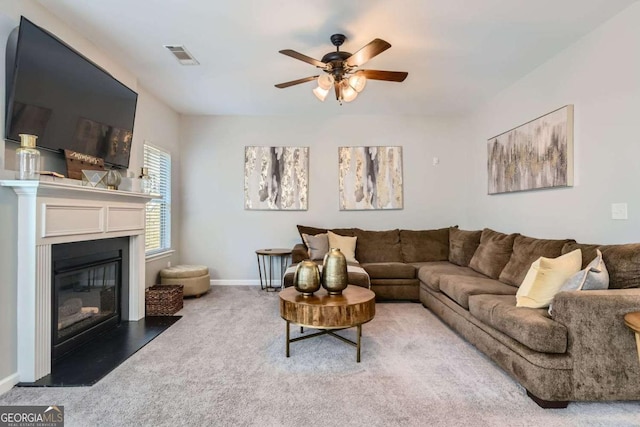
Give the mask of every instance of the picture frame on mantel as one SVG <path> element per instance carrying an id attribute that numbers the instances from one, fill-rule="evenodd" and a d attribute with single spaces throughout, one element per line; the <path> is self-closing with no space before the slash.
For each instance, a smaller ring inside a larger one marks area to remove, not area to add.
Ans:
<path id="1" fill-rule="evenodd" d="M 567 105 L 487 140 L 488 195 L 552 188 L 573 186 L 573 173 L 574 105 Z"/>

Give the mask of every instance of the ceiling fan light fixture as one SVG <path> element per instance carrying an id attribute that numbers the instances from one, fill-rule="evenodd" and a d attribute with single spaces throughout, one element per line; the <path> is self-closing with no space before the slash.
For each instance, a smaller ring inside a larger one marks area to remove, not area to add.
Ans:
<path id="1" fill-rule="evenodd" d="M 328 90 L 332 88 L 335 80 L 334 79 L 333 75 L 324 73 L 318 77 L 318 86 L 324 90 Z"/>
<path id="2" fill-rule="evenodd" d="M 321 101 L 323 102 L 326 98 L 328 94 L 329 90 L 330 89 L 323 89 L 323 88 L 319 86 L 314 89 L 313 90 L 314 95 Z"/>
<path id="3" fill-rule="evenodd" d="M 367 80 L 365 76 L 363 75 L 355 74 L 351 76 L 348 78 L 349 84 L 358 94 L 364 90 Z"/>
<path id="4" fill-rule="evenodd" d="M 350 102 L 354 100 L 358 96 L 358 92 L 350 85 L 348 79 L 344 79 L 341 83 L 341 97 L 344 102 Z"/>

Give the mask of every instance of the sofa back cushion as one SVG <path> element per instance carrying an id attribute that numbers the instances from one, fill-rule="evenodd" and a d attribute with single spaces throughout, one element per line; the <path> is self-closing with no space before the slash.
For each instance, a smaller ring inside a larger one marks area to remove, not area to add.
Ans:
<path id="1" fill-rule="evenodd" d="M 572 241 L 568 239 L 562 240 L 552 240 L 538 239 L 520 235 L 514 239 L 513 250 L 509 261 L 500 274 L 499 279 L 502 282 L 514 286 L 519 287 L 533 263 L 540 257 L 553 258 L 559 257 L 565 244 Z"/>
<path id="2" fill-rule="evenodd" d="M 467 267 L 479 245 L 482 233 L 482 230 L 473 231 L 461 230 L 456 227 L 450 227 L 449 232 L 449 253 L 448 258 L 449 262 L 460 266 Z"/>
<path id="3" fill-rule="evenodd" d="M 449 228 L 443 228 L 434 230 L 400 230 L 400 238 L 402 258 L 405 263 L 420 262 L 447 261 L 449 254 Z"/>
<path id="4" fill-rule="evenodd" d="M 581 244 L 582 243 L 567 243 L 563 248 L 563 253 L 576 249 L 582 249 L 582 269 L 586 268 L 590 262 L 594 260 L 597 256 L 596 248 L 601 250 L 609 275 L 609 289 L 640 288 L 640 243 L 613 245 Z"/>
<path id="5" fill-rule="evenodd" d="M 513 246 L 517 233 L 507 235 L 487 228 L 482 231 L 480 243 L 469 264 L 472 269 L 494 279 L 498 279 L 502 271 L 511 257 Z"/>
<path id="6" fill-rule="evenodd" d="M 402 255 L 400 241 L 400 233 L 399 229 L 380 231 L 375 231 L 355 229 L 355 237 L 357 237 L 357 242 L 355 254 L 355 258 L 361 263 L 399 262 L 402 262 Z"/>
<path id="7" fill-rule="evenodd" d="M 327 233 L 328 229 L 301 225 L 296 225 L 303 243 L 304 245 L 304 239 L 302 235 L 305 234 L 313 236 L 320 234 Z M 330 229 L 334 233 L 343 236 L 347 236 L 351 237 L 355 236 L 355 228 L 345 228 L 343 229 Z"/>

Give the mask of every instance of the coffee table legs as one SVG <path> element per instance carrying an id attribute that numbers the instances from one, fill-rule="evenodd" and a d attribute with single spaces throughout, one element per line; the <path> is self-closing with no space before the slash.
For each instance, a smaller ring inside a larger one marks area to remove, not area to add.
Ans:
<path id="1" fill-rule="evenodd" d="M 356 326 L 357 330 L 357 341 L 355 342 L 335 333 L 336 331 L 340 331 L 349 328 L 335 329 L 332 330 L 328 329 L 324 329 L 309 335 L 299 337 L 291 339 L 290 336 L 290 323 L 287 319 L 286 324 L 286 357 L 290 357 L 290 343 L 307 339 L 322 335 L 330 335 L 350 345 L 355 346 L 357 351 L 356 358 L 357 363 L 360 363 L 361 359 L 361 345 L 362 325 L 360 324 Z M 301 325 L 300 330 L 303 334 L 303 328 Z"/>

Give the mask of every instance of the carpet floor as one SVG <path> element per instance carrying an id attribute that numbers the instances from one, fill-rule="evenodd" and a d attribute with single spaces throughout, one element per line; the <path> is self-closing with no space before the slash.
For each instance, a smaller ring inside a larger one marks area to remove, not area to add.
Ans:
<path id="1" fill-rule="evenodd" d="M 362 363 L 355 363 L 355 348 L 328 335 L 291 344 L 291 357 L 287 359 L 284 353 L 285 322 L 279 316 L 278 294 L 261 291 L 257 286 L 215 287 L 202 298 L 185 300 L 180 320 L 92 387 L 48 388 L 14 388 L 0 397 L 0 405 L 64 405 L 67 426 L 379 426 L 640 426 L 640 402 L 597 402 L 571 403 L 567 409 L 543 410 L 526 396 L 525 390 L 482 354 L 452 331 L 429 311 L 416 303 L 381 303 L 376 305 L 376 318 L 363 326 Z M 354 329 L 341 333 L 355 339 Z M 292 327 L 292 337 L 299 336 L 299 330 Z"/>

